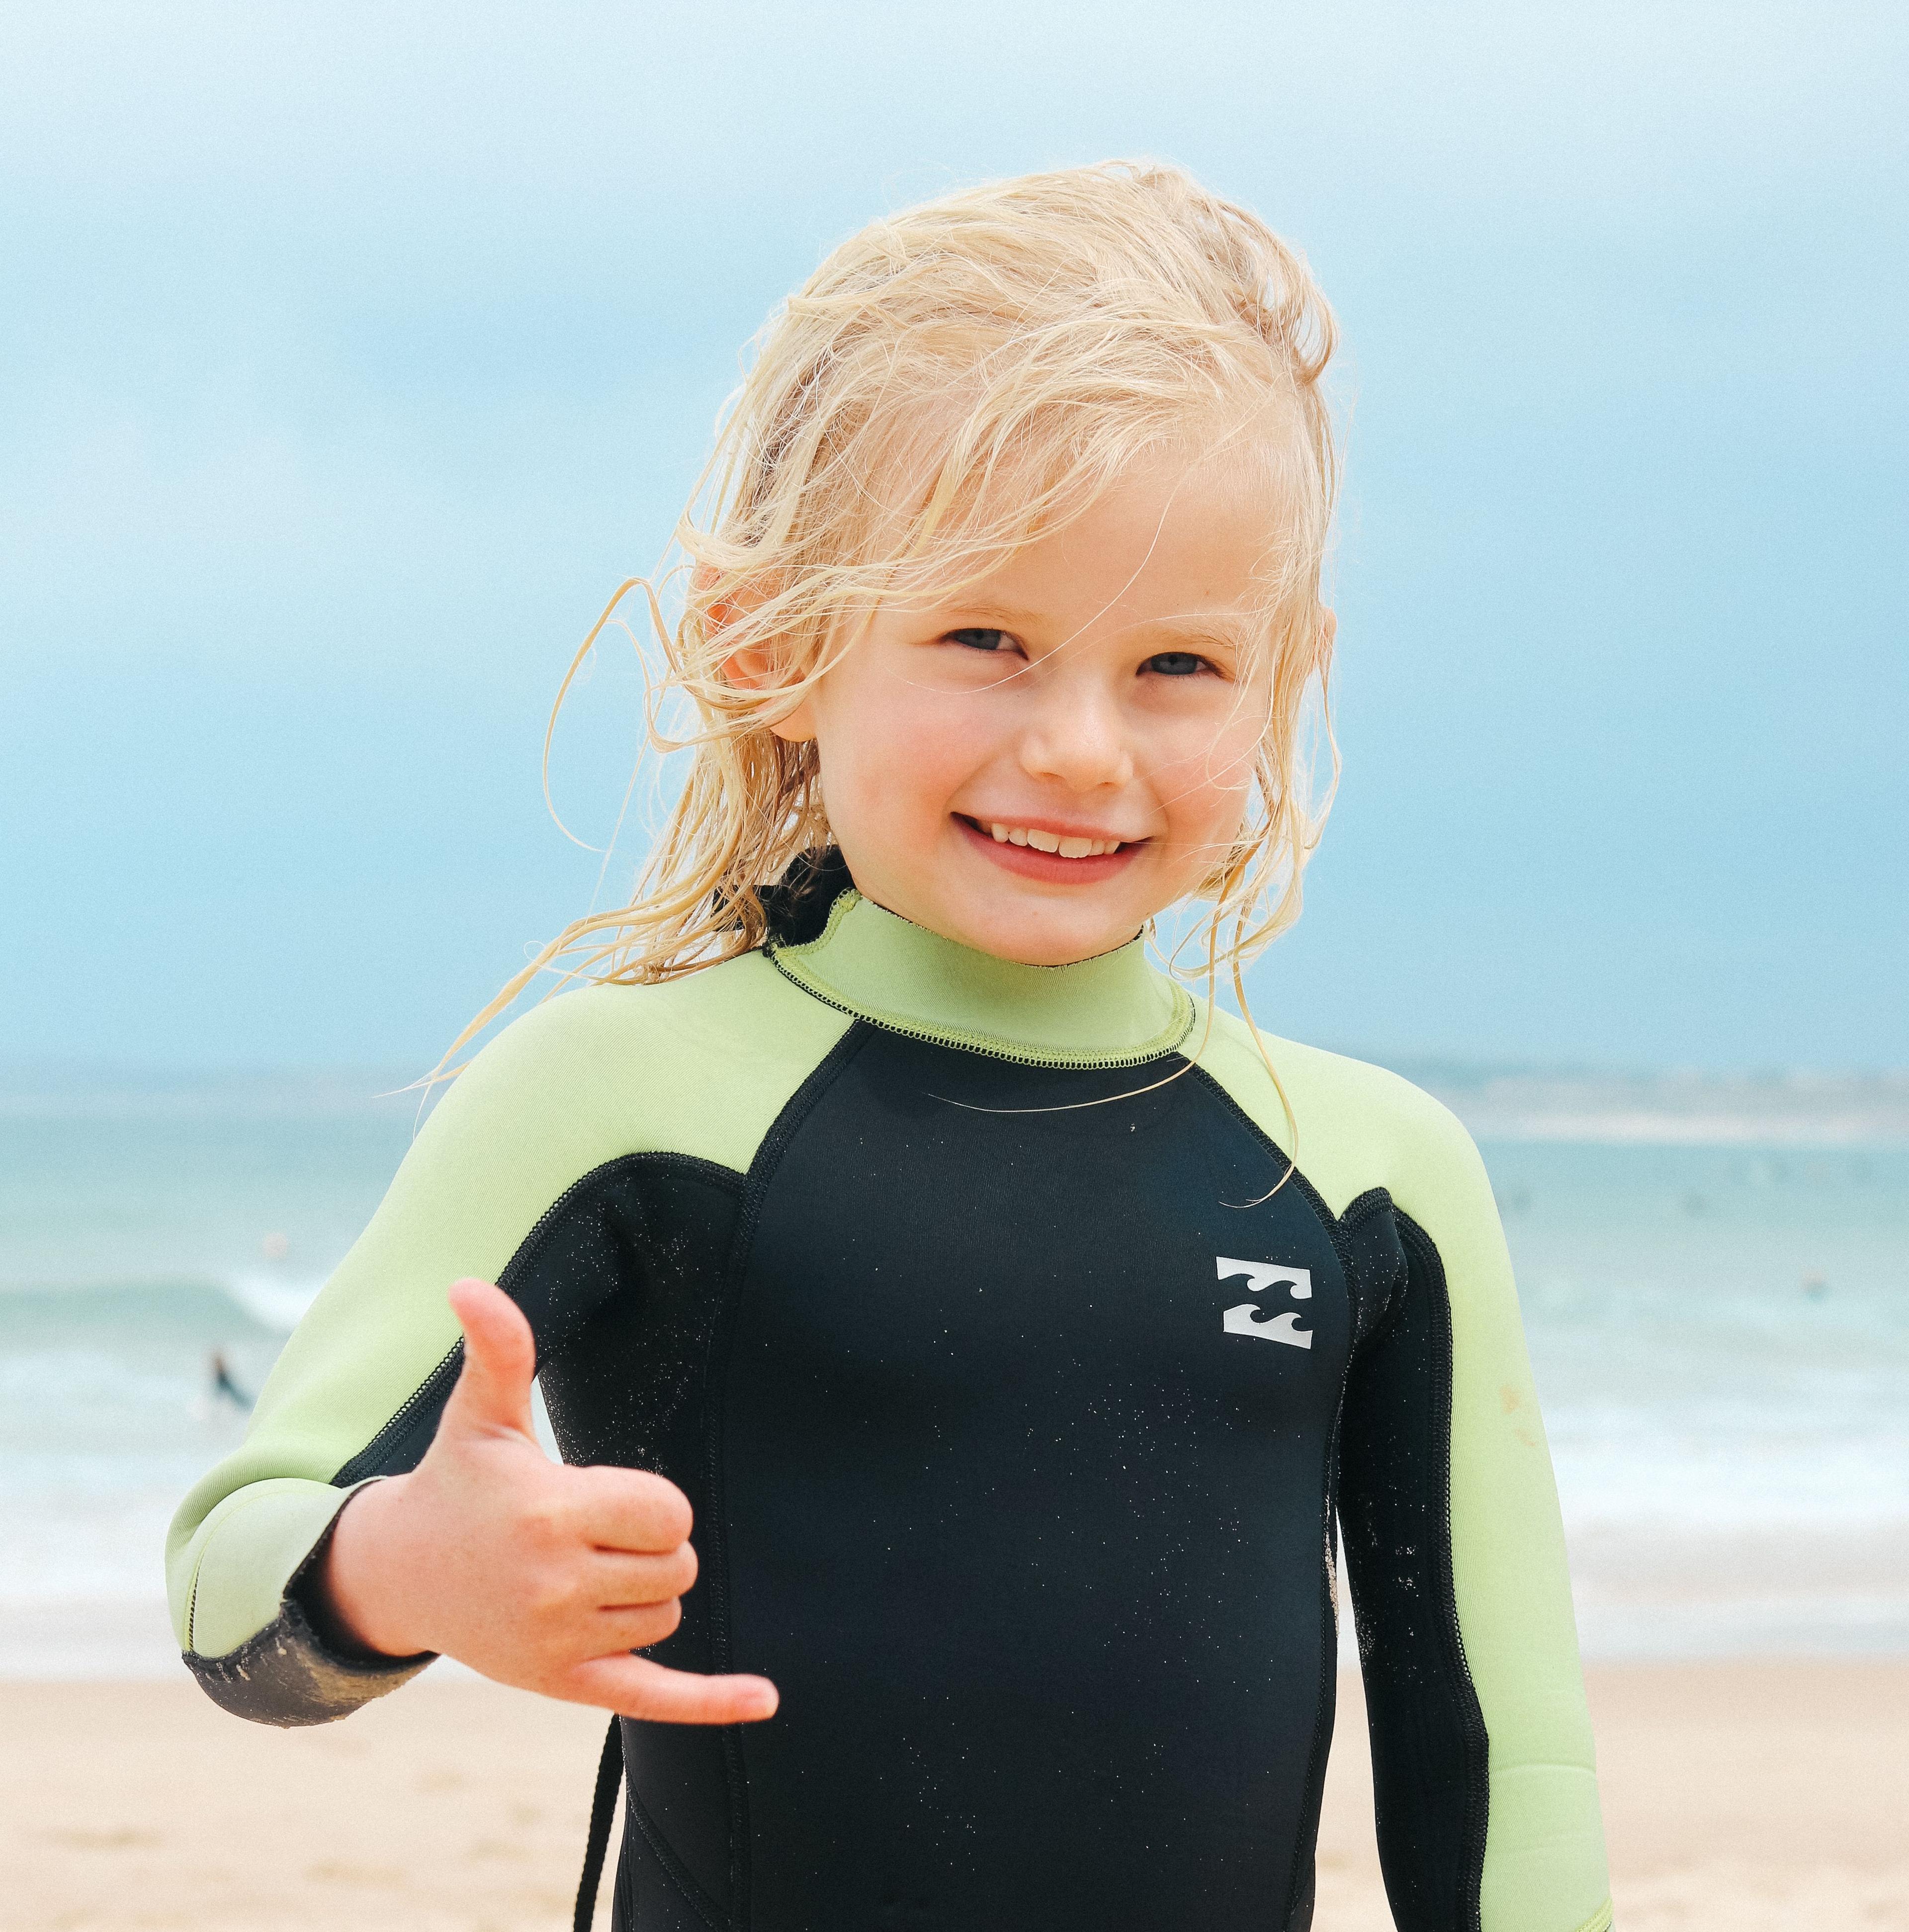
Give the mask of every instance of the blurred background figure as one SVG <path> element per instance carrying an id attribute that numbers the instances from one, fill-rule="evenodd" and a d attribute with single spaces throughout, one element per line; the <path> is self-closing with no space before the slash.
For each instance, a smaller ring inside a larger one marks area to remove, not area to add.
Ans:
<path id="1" fill-rule="evenodd" d="M 223 1352 L 215 1348 L 210 1355 L 208 1370 L 211 1392 L 214 1400 L 224 1400 L 241 1412 L 249 1412 L 253 1404 L 253 1398 L 241 1389 L 234 1380 Z"/>

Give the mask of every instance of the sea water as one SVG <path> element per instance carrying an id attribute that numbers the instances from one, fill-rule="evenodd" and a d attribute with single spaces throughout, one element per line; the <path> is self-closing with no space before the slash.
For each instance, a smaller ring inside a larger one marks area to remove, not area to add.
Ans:
<path id="1" fill-rule="evenodd" d="M 1428 1076 L 1478 1132 L 1515 1260 L 1569 1540 L 1583 1642 L 1591 1656 L 1909 1651 L 1909 1153 L 1898 1089 L 1757 1090 L 1643 1079 L 1588 1100 L 1584 1082 L 1528 1076 L 1520 1085 L 1440 1068 Z M 212 1386 L 214 1351 L 241 1395 L 256 1390 L 298 1316 L 367 1217 L 411 1139 L 419 1106 L 396 1076 L 160 1080 L 16 1074 L 0 1082 L 0 1674 L 114 1674 L 177 1668 L 157 1598 L 164 1527 L 185 1490 L 243 1436 L 243 1408 Z"/>

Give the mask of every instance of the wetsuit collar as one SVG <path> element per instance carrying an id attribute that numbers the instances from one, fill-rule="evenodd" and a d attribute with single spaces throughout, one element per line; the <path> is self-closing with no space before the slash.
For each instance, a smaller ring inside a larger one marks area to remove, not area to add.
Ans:
<path id="1" fill-rule="evenodd" d="M 823 1001 L 894 1031 L 1037 1064 L 1112 1066 L 1137 1064 L 1177 1048 L 1191 1028 L 1194 1009 L 1188 994 L 1147 964 L 1140 938 L 1110 953 L 1071 964 L 1041 968 L 1002 960 L 952 941 L 888 911 L 850 889 L 836 898 L 821 937 L 802 945 L 769 949 L 774 965 L 796 984 Z"/>

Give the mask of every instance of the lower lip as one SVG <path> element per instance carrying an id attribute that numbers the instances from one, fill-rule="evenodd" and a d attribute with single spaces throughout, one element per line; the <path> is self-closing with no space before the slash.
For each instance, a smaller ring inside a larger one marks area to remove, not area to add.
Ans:
<path id="1" fill-rule="evenodd" d="M 953 820 L 962 833 L 999 866 L 1020 877 L 1048 883 L 1085 884 L 1104 880 L 1124 869 L 1137 854 L 1146 841 L 1122 844 L 1115 852 L 1071 859 L 999 840 L 957 814 Z"/>

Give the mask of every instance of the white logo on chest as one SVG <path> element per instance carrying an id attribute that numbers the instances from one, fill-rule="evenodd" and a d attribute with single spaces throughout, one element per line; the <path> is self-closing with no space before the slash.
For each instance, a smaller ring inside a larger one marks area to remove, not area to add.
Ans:
<path id="1" fill-rule="evenodd" d="M 1263 1305 L 1248 1302 L 1227 1309 L 1223 1316 L 1223 1330 L 1227 1334 L 1254 1336 L 1307 1349 L 1312 1346 L 1312 1330 L 1300 1327 L 1296 1310 L 1263 1316 Z M 1218 1276 L 1221 1281 L 1245 1275 L 1249 1291 L 1257 1294 L 1269 1288 L 1283 1288 L 1296 1300 L 1309 1300 L 1312 1297 L 1311 1276 L 1306 1268 L 1221 1257 L 1216 1257 Z"/>

